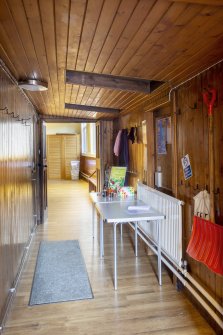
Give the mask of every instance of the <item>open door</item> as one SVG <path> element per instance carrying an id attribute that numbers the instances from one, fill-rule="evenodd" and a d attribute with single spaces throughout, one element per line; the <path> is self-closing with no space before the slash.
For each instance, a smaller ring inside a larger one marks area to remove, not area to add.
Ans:
<path id="1" fill-rule="evenodd" d="M 48 216 L 48 212 L 47 191 L 47 168 L 46 147 L 46 126 L 45 122 L 41 121 L 40 122 L 40 128 L 39 126 L 40 134 L 40 140 L 39 161 L 39 182 L 40 187 L 39 191 L 40 209 L 40 223 L 44 223 L 47 220 Z"/>
<path id="2" fill-rule="evenodd" d="M 97 192 L 103 191 L 102 190 L 104 185 L 104 181 L 105 167 L 108 166 L 112 166 L 113 160 L 113 152 L 112 148 L 113 142 L 113 122 L 111 121 L 98 121 L 96 124 L 96 165 L 97 187 Z"/>

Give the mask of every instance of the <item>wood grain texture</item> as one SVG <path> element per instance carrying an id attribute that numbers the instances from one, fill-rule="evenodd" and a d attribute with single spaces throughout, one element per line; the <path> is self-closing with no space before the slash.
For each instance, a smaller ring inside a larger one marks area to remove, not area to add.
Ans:
<path id="1" fill-rule="evenodd" d="M 47 135 L 47 151 L 48 173 L 48 179 L 71 179 L 71 160 L 80 160 L 80 135 L 78 134 L 76 135 Z"/>
<path id="2" fill-rule="evenodd" d="M 223 225 L 223 198 L 222 194 L 223 184 L 223 159 L 222 152 L 223 130 L 223 116 L 222 112 L 223 102 L 223 92 L 222 88 L 223 72 L 223 64 L 218 64 L 213 68 L 181 86 L 179 89 L 171 93 L 173 104 L 168 107 L 162 106 L 162 98 L 160 101 L 161 106 L 154 110 L 159 110 L 159 113 L 165 115 L 168 108 L 172 114 L 172 139 L 173 143 L 172 160 L 172 191 L 175 196 L 185 202 L 184 211 L 183 238 L 183 257 L 187 259 L 189 271 L 208 292 L 221 304 L 223 304 L 223 284 L 222 277 L 213 273 L 202 264 L 187 256 L 186 249 L 191 236 L 194 210 L 194 202 L 193 197 L 202 190 L 207 189 L 210 193 L 210 187 L 209 183 L 210 179 L 209 160 L 208 114 L 207 109 L 203 102 L 202 93 L 205 88 L 209 87 L 213 87 L 217 89 L 217 100 L 214 106 L 213 123 L 213 130 L 214 134 L 213 138 L 214 148 L 213 152 L 215 161 L 215 169 L 212 175 L 214 179 L 215 189 L 214 199 L 215 219 L 218 224 Z M 154 178 L 154 140 L 155 136 L 154 125 L 154 116 L 155 112 L 144 113 L 140 111 L 122 116 L 118 128 L 129 127 L 134 117 L 143 120 L 146 114 L 150 114 L 147 118 L 148 143 L 147 145 L 150 149 L 148 153 L 149 174 L 148 179 L 148 185 L 153 186 Z M 189 180 L 185 181 L 181 162 L 181 158 L 188 153 L 191 163 L 193 176 Z M 131 156 L 133 165 L 142 164 L 142 157 L 135 155 Z M 136 182 L 132 177 L 129 182 L 134 186 Z M 159 96 L 156 101 L 154 99 L 154 106 L 159 104 Z M 138 177 L 142 182 L 142 175 Z"/>
<path id="3" fill-rule="evenodd" d="M 112 232 L 111 226 L 105 225 L 105 257 L 102 261 L 99 256 L 98 229 L 94 240 L 91 235 L 91 207 L 88 192 L 88 185 L 83 181 L 49 181 L 49 218 L 47 226 L 38 226 L 38 230 L 33 244 L 28 262 L 22 277 L 13 308 L 4 331 L 4 335 L 59 334 L 68 335 L 72 334 L 81 335 L 86 334 L 97 335 L 108 334 L 112 335 L 123 334 L 129 335 L 144 334 L 169 334 L 186 335 L 191 334 L 213 335 L 214 332 L 193 306 L 185 297 L 182 292 L 177 292 L 167 273 L 163 268 L 163 287 L 158 286 L 155 273 L 156 261 L 152 256 L 148 257 L 140 245 L 139 256 L 135 258 L 132 243 L 132 236 L 126 226 L 123 230 L 123 239 L 118 233 L 118 275 L 119 287 L 116 293 L 113 288 L 112 273 L 113 269 Z M 44 305 L 30 308 L 28 303 L 39 244 L 41 240 L 69 240 L 78 238 L 84 259 L 95 299 Z"/>
<path id="4" fill-rule="evenodd" d="M 210 194 L 214 199 L 214 210 L 216 222 L 221 225 L 223 224 L 222 215 L 222 196 L 221 191 L 223 187 L 222 163 L 222 93 L 223 95 L 221 82 L 223 71 L 223 65 L 218 65 L 207 72 L 187 83 L 176 91 L 177 101 L 177 107 L 180 113 L 177 117 L 177 138 L 178 146 L 177 150 L 178 162 L 178 197 L 185 202 L 184 231 L 183 235 L 185 248 L 187 247 L 191 235 L 193 218 L 193 212 L 194 204 L 193 197 L 202 190 L 207 189 L 209 193 L 214 191 L 210 189 L 210 178 L 214 178 L 215 190 L 216 194 Z M 213 273 L 202 264 L 193 260 L 184 253 L 187 259 L 192 273 L 215 298 L 221 305 L 223 302 L 223 278 Z M 209 145 L 213 145 L 209 143 L 208 128 L 208 114 L 207 109 L 203 102 L 202 95 L 203 90 L 208 86 L 216 88 L 218 93 L 218 99 L 214 106 L 213 123 L 213 134 L 215 165 L 215 171 L 210 176 L 209 157 Z M 184 181 L 182 168 L 180 160 L 185 154 L 189 154 L 193 175 L 188 181 Z M 220 192 L 218 194 L 217 187 Z"/>
<path id="5" fill-rule="evenodd" d="M 49 90 L 45 92 L 28 93 L 28 95 L 41 114 L 88 118 L 89 113 L 64 109 L 64 103 L 70 103 L 111 108 L 122 109 L 123 113 L 149 109 L 158 93 L 161 100 L 164 89 L 168 90 L 172 87 L 218 61 L 222 58 L 223 46 L 222 42 L 223 26 L 223 8 L 221 0 L 123 0 L 56 0 L 1 0 L 0 5 L 1 12 L 0 37 L 1 41 L 0 56 L 12 72 L 16 79 L 37 78 L 48 82 Z M 151 94 L 128 92 L 117 90 L 79 85 L 65 84 L 65 73 L 66 69 L 109 75 L 131 77 L 139 79 L 165 81 L 166 85 L 157 89 Z M 97 119 L 105 119 L 106 115 L 97 115 Z M 116 116 L 111 115 L 111 120 Z"/>
<path id="6" fill-rule="evenodd" d="M 0 109 L 7 107 L 7 110 L 0 110 L 0 208 L 0 289 L 0 325 L 10 293 L 10 288 L 13 288 L 23 255 L 32 230 L 36 221 L 33 215 L 36 214 L 36 204 L 35 200 L 36 190 L 36 182 L 31 180 L 36 178 L 36 158 L 33 139 L 33 133 L 36 122 L 36 116 L 33 108 L 28 102 L 18 88 L 14 85 L 1 68 L 0 71 Z M 29 119 L 26 126 L 22 120 Z"/>

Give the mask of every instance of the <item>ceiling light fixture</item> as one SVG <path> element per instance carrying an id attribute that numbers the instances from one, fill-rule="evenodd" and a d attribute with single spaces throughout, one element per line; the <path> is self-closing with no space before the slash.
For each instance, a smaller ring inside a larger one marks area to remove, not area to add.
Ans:
<path id="1" fill-rule="evenodd" d="M 25 90 L 32 91 L 46 91 L 48 88 L 48 84 L 45 82 L 39 80 L 33 79 L 27 79 L 29 80 L 19 81 L 18 83 L 19 87 L 20 87 Z"/>

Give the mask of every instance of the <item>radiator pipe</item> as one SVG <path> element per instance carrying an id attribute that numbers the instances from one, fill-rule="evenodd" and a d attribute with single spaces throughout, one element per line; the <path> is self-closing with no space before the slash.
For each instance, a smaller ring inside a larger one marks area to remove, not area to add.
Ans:
<path id="1" fill-rule="evenodd" d="M 201 285 L 200 286 L 187 271 L 183 269 L 179 266 L 176 266 L 179 271 L 180 269 L 181 273 L 181 275 L 161 254 L 161 259 L 166 266 L 171 270 L 182 283 L 191 293 L 199 302 L 211 316 L 219 326 L 223 329 L 223 322 L 213 310 L 205 301 L 194 289 L 186 279 L 188 279 L 210 302 L 222 315 L 223 311 L 223 308 L 204 290 Z M 145 243 L 150 247 L 153 252 L 157 255 L 157 251 L 155 247 L 148 241 L 138 229 L 138 234 Z M 134 229 L 135 228 L 133 224 L 129 222 L 130 226 Z"/>

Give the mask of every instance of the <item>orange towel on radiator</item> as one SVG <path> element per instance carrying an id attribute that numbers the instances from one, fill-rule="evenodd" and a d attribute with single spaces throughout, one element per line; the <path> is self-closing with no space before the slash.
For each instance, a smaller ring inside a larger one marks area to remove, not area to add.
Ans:
<path id="1" fill-rule="evenodd" d="M 223 275 L 223 226 L 218 225 L 202 218 L 194 216 L 193 228 L 191 238 L 189 244 L 187 248 L 187 252 L 190 256 L 196 260 L 204 263 L 209 269 L 218 274 Z"/>

